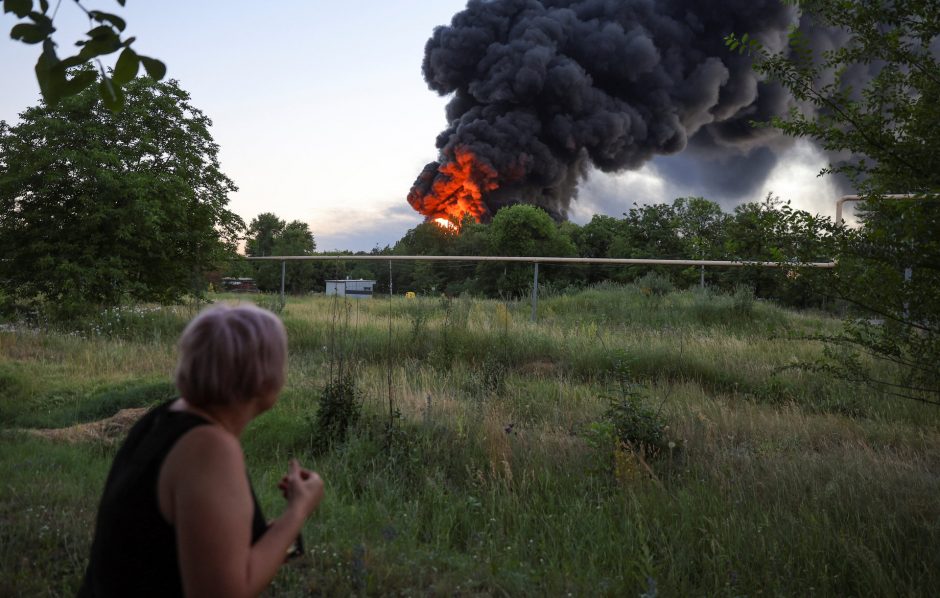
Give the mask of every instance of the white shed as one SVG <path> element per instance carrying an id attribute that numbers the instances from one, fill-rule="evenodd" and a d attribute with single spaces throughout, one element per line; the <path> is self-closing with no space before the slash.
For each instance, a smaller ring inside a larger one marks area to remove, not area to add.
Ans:
<path id="1" fill-rule="evenodd" d="M 372 280 L 353 280 L 348 279 L 344 280 L 326 280 L 326 295 L 346 296 L 352 298 L 371 298 L 376 281 Z"/>

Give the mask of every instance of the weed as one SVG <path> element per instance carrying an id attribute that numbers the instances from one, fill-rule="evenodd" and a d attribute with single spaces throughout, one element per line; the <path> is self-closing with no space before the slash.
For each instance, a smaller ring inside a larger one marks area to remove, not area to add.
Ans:
<path id="1" fill-rule="evenodd" d="M 473 395 L 483 399 L 500 395 L 504 392 L 506 385 L 506 380 L 510 372 L 510 349 L 505 340 L 501 339 L 488 347 L 479 366 L 474 370 L 469 379 L 469 392 Z"/>
<path id="2" fill-rule="evenodd" d="M 605 415 L 612 422 L 615 435 L 617 441 L 649 456 L 657 456 L 667 445 L 664 429 L 666 425 L 660 414 L 645 405 L 640 393 L 632 394 L 627 396 L 611 400 Z"/>
<path id="3" fill-rule="evenodd" d="M 736 284 L 732 293 L 733 307 L 736 314 L 749 317 L 753 314 L 755 301 L 754 288 L 745 284 Z"/>
<path id="4" fill-rule="evenodd" d="M 454 300 L 443 295 L 440 301 L 443 314 L 437 346 L 431 352 L 430 359 L 432 364 L 436 369 L 443 370 L 450 368 L 455 358 L 457 337 L 465 330 L 468 312 L 456 308 Z"/>
<path id="5" fill-rule="evenodd" d="M 648 456 L 654 456 L 667 446 L 664 430 L 666 425 L 661 415 L 662 404 L 658 410 L 653 410 L 645 404 L 646 389 L 635 381 L 632 377 L 626 357 L 620 354 L 615 361 L 614 372 L 620 395 L 610 398 L 604 417 L 612 424 L 616 444 L 627 446 Z"/>
<path id="6" fill-rule="evenodd" d="M 257 294 L 254 298 L 254 303 L 259 307 L 267 310 L 279 315 L 282 315 L 286 307 L 286 299 L 278 293 Z"/>
<path id="7" fill-rule="evenodd" d="M 675 287 L 671 280 L 666 276 L 654 271 L 650 271 L 634 283 L 638 286 L 645 295 L 661 298 L 675 291 Z"/>

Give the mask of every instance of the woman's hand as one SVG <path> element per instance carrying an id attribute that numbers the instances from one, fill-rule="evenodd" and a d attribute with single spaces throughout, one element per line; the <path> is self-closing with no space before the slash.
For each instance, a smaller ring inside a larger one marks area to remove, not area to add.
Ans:
<path id="1" fill-rule="evenodd" d="M 303 468 L 296 459 L 292 459 L 289 464 L 288 474 L 281 479 L 278 486 L 288 503 L 288 508 L 294 508 L 300 510 L 304 518 L 310 515 L 318 506 L 324 496 L 324 483 L 317 473 Z"/>

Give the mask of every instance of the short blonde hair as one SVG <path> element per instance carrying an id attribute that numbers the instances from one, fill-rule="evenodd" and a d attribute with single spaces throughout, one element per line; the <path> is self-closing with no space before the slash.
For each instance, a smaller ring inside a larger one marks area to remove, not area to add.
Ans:
<path id="1" fill-rule="evenodd" d="M 218 305 L 204 310 L 187 325 L 179 341 L 179 359 L 175 373 L 175 384 L 181 395 L 195 406 L 222 405 L 259 398 L 278 391 L 283 387 L 286 373 L 287 343 L 286 332 L 280 319 L 271 312 L 249 305 L 230 306 Z"/>

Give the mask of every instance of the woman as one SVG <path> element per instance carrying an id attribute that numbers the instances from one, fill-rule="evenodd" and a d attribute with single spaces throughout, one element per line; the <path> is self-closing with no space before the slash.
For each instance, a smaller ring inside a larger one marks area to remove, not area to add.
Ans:
<path id="1" fill-rule="evenodd" d="M 269 584 L 309 515 L 315 510 L 323 497 L 323 482 L 293 459 L 279 485 L 288 503 L 282 516 L 267 526 L 249 483 L 239 437 L 250 421 L 273 406 L 284 383 L 286 366 L 286 334 L 282 323 L 271 313 L 251 306 L 217 307 L 206 309 L 187 326 L 180 340 L 175 382 L 182 397 L 151 410 L 132 428 L 115 458 L 101 500 L 89 565 L 79 597 L 131 596 L 256 596 Z"/>

